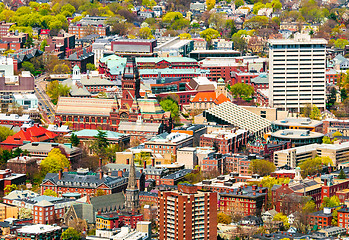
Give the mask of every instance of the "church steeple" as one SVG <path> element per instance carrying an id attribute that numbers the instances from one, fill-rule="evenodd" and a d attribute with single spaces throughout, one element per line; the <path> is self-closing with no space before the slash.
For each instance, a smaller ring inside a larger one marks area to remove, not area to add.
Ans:
<path id="1" fill-rule="evenodd" d="M 126 209 L 130 211 L 138 211 L 139 209 L 139 190 L 137 185 L 136 176 L 135 166 L 134 159 L 134 158 L 133 155 L 130 163 L 130 167 L 128 181 L 128 185 L 126 191 L 126 200 L 125 198 L 126 204 Z"/>

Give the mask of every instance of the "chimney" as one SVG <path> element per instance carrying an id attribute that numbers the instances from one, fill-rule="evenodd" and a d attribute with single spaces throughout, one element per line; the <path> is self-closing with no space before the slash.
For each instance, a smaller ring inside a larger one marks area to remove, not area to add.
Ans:
<path id="1" fill-rule="evenodd" d="M 144 160 L 143 168 L 146 169 L 146 160 Z"/>
<path id="2" fill-rule="evenodd" d="M 102 166 L 102 158 L 99 158 L 99 168 L 103 167 Z"/>
<path id="3" fill-rule="evenodd" d="M 62 178 L 63 172 L 61 168 L 59 171 L 59 177 L 58 175 L 60 181 Z"/>
<path id="4" fill-rule="evenodd" d="M 126 164 L 129 165 L 129 159 L 126 159 Z"/>
<path id="5" fill-rule="evenodd" d="M 324 185 L 327 186 L 327 179 L 324 179 Z"/>
<path id="6" fill-rule="evenodd" d="M 118 170 L 118 177 L 123 177 L 123 171 L 122 170 Z"/>
<path id="7" fill-rule="evenodd" d="M 103 177 L 103 171 L 101 170 L 99 170 L 99 179 L 102 179 Z"/>
<path id="8" fill-rule="evenodd" d="M 253 192 L 253 196 L 256 196 L 256 192 Z"/>
<path id="9" fill-rule="evenodd" d="M 155 160 L 156 159 L 152 158 L 152 166 L 155 167 Z"/>

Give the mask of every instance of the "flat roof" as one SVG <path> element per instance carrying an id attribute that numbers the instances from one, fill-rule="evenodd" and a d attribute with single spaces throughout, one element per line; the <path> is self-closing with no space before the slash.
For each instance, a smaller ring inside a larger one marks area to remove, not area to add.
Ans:
<path id="1" fill-rule="evenodd" d="M 37 224 L 35 225 L 31 225 L 25 226 L 17 230 L 18 233 L 38 234 L 43 233 L 59 230 L 62 228 L 58 226 L 47 225 L 41 224 Z"/>
<path id="2" fill-rule="evenodd" d="M 308 130 L 297 130 L 289 129 L 285 129 L 283 130 L 279 130 L 271 134 L 271 136 L 279 138 L 290 139 L 304 139 L 319 138 L 324 136 L 324 134 L 316 132 L 312 132 Z"/>
<path id="3" fill-rule="evenodd" d="M 277 120 L 272 122 L 272 124 L 274 124 L 284 126 L 303 126 L 316 127 L 322 125 L 322 121 L 314 120 L 313 120 L 309 118 L 286 118 L 282 120 Z"/>

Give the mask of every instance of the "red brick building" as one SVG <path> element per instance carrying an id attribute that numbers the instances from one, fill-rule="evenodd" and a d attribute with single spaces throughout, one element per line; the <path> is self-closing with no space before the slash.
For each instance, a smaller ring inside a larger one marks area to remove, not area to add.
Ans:
<path id="1" fill-rule="evenodd" d="M 104 175 L 102 171 L 96 174 L 88 171 L 87 169 L 78 169 L 78 172 L 63 172 L 62 170 L 58 173 L 48 173 L 45 178 L 40 185 L 41 189 L 41 194 L 43 194 L 45 190 L 50 189 L 57 193 L 58 196 L 62 196 L 62 194 L 67 193 L 78 193 L 82 196 L 94 196 L 97 192 L 99 190 L 103 191 L 106 194 L 110 194 L 123 191 L 126 189 L 128 183 L 127 178 L 117 176 L 113 177 Z"/>
<path id="2" fill-rule="evenodd" d="M 14 23 L 6 23 L 5 21 L 1 21 L 0 24 L 0 37 L 6 36 L 9 32 L 9 30 L 11 27 L 12 26 L 16 24 Z"/>
<path id="3" fill-rule="evenodd" d="M 336 71 L 337 70 L 331 69 L 327 69 L 326 72 L 326 81 L 329 85 L 330 84 L 336 85 L 340 78 L 341 74 Z"/>
<path id="4" fill-rule="evenodd" d="M 321 211 L 319 211 L 312 213 L 308 214 L 309 224 L 312 227 L 317 226 L 317 229 L 321 229 L 325 227 L 330 226 L 332 225 L 332 221 L 333 217 L 332 212 L 333 209 L 329 208 L 325 208 Z"/>
<path id="5" fill-rule="evenodd" d="M 349 233 L 349 208 L 345 207 L 343 207 L 337 211 L 338 215 L 337 214 L 338 218 L 337 220 L 338 224 L 338 227 L 342 227 L 347 229 L 347 233 Z"/>
<path id="6" fill-rule="evenodd" d="M 106 36 L 110 34 L 110 26 L 101 24 L 95 25 L 84 25 L 80 23 L 75 23 L 77 24 L 70 24 L 68 28 L 68 33 L 74 35 L 76 35 L 79 39 L 85 36 L 93 34 L 97 34 L 101 36 Z"/>
<path id="7" fill-rule="evenodd" d="M 24 185 L 26 182 L 26 174 L 21 174 L 13 173 L 10 169 L 6 169 L 4 170 L 0 170 L 0 194 L 4 194 L 4 190 L 6 187 L 6 186 L 14 184 L 18 186 L 20 185 Z"/>
<path id="8" fill-rule="evenodd" d="M 233 80 L 234 84 L 239 83 L 243 83 L 247 84 L 252 85 L 251 79 L 258 77 L 261 74 L 258 72 L 245 72 L 242 71 L 238 72 L 232 72 L 232 82 Z"/>
<path id="9" fill-rule="evenodd" d="M 213 192 L 201 192 L 197 191 L 197 187 L 189 184 L 180 184 L 177 191 L 167 191 L 159 192 L 159 199 L 158 203 L 159 209 L 158 219 L 159 223 L 159 240 L 172 239 L 176 239 L 180 240 L 189 239 L 198 239 L 217 240 L 217 193 Z"/>
<path id="10" fill-rule="evenodd" d="M 231 190 L 225 193 L 220 193 L 219 206 L 219 210 L 227 214 L 234 213 L 239 214 L 243 216 L 256 215 L 260 215 L 262 210 L 266 203 L 268 194 L 267 195 L 268 189 L 264 187 L 259 187 L 256 185 L 249 186 L 245 185 L 235 189 Z"/>

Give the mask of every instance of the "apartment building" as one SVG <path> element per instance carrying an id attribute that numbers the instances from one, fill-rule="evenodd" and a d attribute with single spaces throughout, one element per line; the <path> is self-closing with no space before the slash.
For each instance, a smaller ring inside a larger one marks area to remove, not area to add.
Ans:
<path id="1" fill-rule="evenodd" d="M 307 103 L 313 104 L 321 109 L 325 109 L 326 87 L 326 47 L 327 41 L 324 39 L 312 39 L 307 35 L 296 33 L 293 39 L 273 39 L 269 40 L 269 86 L 270 106 L 282 109 L 299 112 Z"/>
<path id="2" fill-rule="evenodd" d="M 176 239 L 181 240 L 186 239 L 190 239 L 194 240 L 198 239 L 217 240 L 217 192 L 198 192 L 196 186 L 188 184 L 180 184 L 177 191 L 163 191 L 159 192 L 159 201 L 158 199 L 159 212 L 158 216 L 159 220 L 159 240 L 170 239 Z"/>

